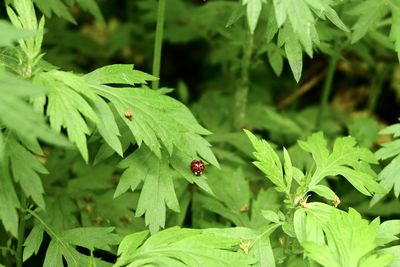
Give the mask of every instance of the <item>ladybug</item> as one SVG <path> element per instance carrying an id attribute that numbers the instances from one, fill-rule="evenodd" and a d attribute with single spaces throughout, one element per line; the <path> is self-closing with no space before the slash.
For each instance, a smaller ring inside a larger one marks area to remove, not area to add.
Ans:
<path id="1" fill-rule="evenodd" d="M 199 176 L 202 174 L 205 169 L 205 165 L 204 165 L 203 161 L 199 160 L 193 160 L 191 163 L 191 171 L 192 171 L 194 175 Z"/>

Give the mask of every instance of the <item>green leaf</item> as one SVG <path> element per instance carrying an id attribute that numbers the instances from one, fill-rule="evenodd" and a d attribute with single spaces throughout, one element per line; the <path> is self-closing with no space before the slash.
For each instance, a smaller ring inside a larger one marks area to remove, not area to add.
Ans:
<path id="1" fill-rule="evenodd" d="M 324 245 L 324 237 L 321 225 L 314 216 L 307 215 L 305 209 L 297 209 L 294 215 L 293 223 L 296 236 L 298 240 L 302 245 L 306 242 L 313 242 L 313 244 Z"/>
<path id="2" fill-rule="evenodd" d="M 386 248 L 379 250 L 379 254 L 384 255 L 386 254 L 387 255 L 393 256 L 393 258 L 388 267 L 395 267 L 399 266 L 400 262 L 400 247 L 398 244 L 397 246 L 393 246 L 388 248 Z"/>
<path id="3" fill-rule="evenodd" d="M 362 219 L 359 213 L 350 208 L 348 213 L 332 208 L 330 214 L 327 220 L 320 221 L 320 225 L 325 233 L 327 241 L 327 245 L 323 245 L 312 242 L 303 242 L 302 245 L 305 249 L 308 256 L 319 263 L 325 266 L 358 266 L 361 261 L 366 254 L 371 252 L 376 246 L 375 239 L 376 241 L 377 226 L 374 222 L 370 224 L 367 220 Z M 318 211 L 313 211 L 312 206 L 311 209 L 306 211 L 311 215 L 318 220 Z"/>
<path id="4" fill-rule="evenodd" d="M 208 172 L 210 178 L 209 181 L 210 186 L 215 196 L 198 196 L 201 204 L 204 209 L 214 212 L 232 221 L 235 225 L 242 226 L 249 226 L 249 217 L 248 212 L 250 205 L 250 190 L 248 185 L 248 181 L 246 181 L 243 171 L 240 169 L 231 169 L 226 167 L 220 170 L 212 170 Z"/>
<path id="5" fill-rule="evenodd" d="M 46 169 L 38 160 L 38 159 L 27 150 L 13 138 L 9 138 L 7 144 L 7 151 L 8 149 L 11 164 L 11 168 L 14 180 L 20 184 L 22 189 L 28 197 L 32 197 L 33 201 L 40 207 L 44 209 L 45 208 L 45 204 L 43 196 L 44 192 L 43 186 L 40 178 L 38 174 L 39 173 L 45 174 L 48 173 Z"/>
<path id="6" fill-rule="evenodd" d="M 26 98 L 34 96 L 38 96 L 46 92 L 45 88 L 34 84 L 10 74 L 0 71 L 0 123 L 7 128 L 14 131 L 19 137 L 23 137 L 28 143 L 37 143 L 37 139 L 40 139 L 49 143 L 64 146 L 69 146 L 68 141 L 55 133 L 47 124 L 43 115 L 33 110 L 33 108 L 27 103 Z"/>
<path id="7" fill-rule="evenodd" d="M 388 220 L 380 224 L 378 229 L 377 234 L 376 242 L 377 246 L 383 246 L 391 242 L 399 239 L 400 238 L 396 236 L 400 234 L 400 220 Z"/>
<path id="8" fill-rule="evenodd" d="M 243 5 L 247 5 L 246 11 L 247 13 L 247 19 L 251 35 L 252 34 L 254 34 L 255 29 L 257 25 L 260 15 L 262 7 L 262 4 L 263 0 L 243 0 Z"/>
<path id="9" fill-rule="evenodd" d="M 72 245 L 79 246 L 87 248 L 92 251 L 96 248 L 108 251 L 111 249 L 110 245 L 115 245 L 119 243 L 119 239 L 118 235 L 112 233 L 115 227 L 83 227 L 81 228 L 76 228 L 67 230 L 62 233 L 61 238 L 66 242 Z"/>
<path id="10" fill-rule="evenodd" d="M 399 7 L 394 5 L 393 5 L 391 10 L 392 12 L 392 25 L 389 37 L 394 43 L 395 45 L 395 51 L 397 52 L 399 61 L 400 61 L 400 14 Z"/>
<path id="11" fill-rule="evenodd" d="M 141 84 L 145 84 L 149 81 L 159 80 L 158 78 L 146 73 L 133 69 L 134 66 L 129 64 L 116 64 L 114 65 L 110 65 L 99 68 L 85 75 L 84 77 L 88 82 L 96 85 L 107 84 L 125 84 L 130 85 Z"/>
<path id="12" fill-rule="evenodd" d="M 99 132 L 109 146 L 121 156 L 123 156 L 123 151 L 120 139 L 118 137 L 120 133 L 119 129 L 109 105 L 99 98 L 94 99 L 95 110 L 98 115 L 99 113 L 99 120 L 97 126 Z"/>
<path id="13" fill-rule="evenodd" d="M 393 188 L 394 190 L 394 195 L 398 198 L 400 194 L 400 185 L 399 176 L 400 170 L 399 166 L 400 160 L 400 139 L 398 138 L 400 135 L 400 124 L 394 124 L 387 127 L 380 132 L 382 134 L 388 134 L 392 135 L 395 139 L 391 142 L 385 143 L 382 146 L 375 154 L 377 158 L 381 160 L 385 160 L 394 157 L 383 169 L 379 174 L 380 185 L 381 185 L 388 191 L 385 193 L 375 195 L 371 202 L 371 206 L 377 202 L 381 199 Z"/>
<path id="14" fill-rule="evenodd" d="M 262 213 L 263 217 L 267 220 L 272 222 L 279 223 L 280 219 L 277 213 L 273 211 L 269 210 L 263 210 Z"/>
<path id="15" fill-rule="evenodd" d="M 80 246 L 92 251 L 96 248 L 103 249 L 108 249 L 110 245 L 115 245 L 119 243 L 119 238 L 116 234 L 112 233 L 113 227 L 104 228 L 98 227 L 85 227 L 69 229 L 64 231 L 60 231 L 53 228 L 44 218 L 33 211 L 29 210 L 27 211 L 35 217 L 37 223 L 39 223 L 51 238 L 50 244 L 47 249 L 43 265 L 45 267 L 64 267 L 63 260 L 64 258 L 68 266 L 78 267 L 83 266 L 92 266 L 97 264 L 102 267 L 105 263 L 98 258 L 95 258 L 82 254 L 76 250 L 75 246 Z"/>
<path id="16" fill-rule="evenodd" d="M 394 255 L 388 254 L 384 255 L 380 255 L 382 256 L 374 255 L 368 256 L 368 257 L 360 261 L 359 267 L 381 266 L 387 266 L 392 262 L 393 256 Z"/>
<path id="17" fill-rule="evenodd" d="M 303 242 L 302 245 L 306 251 L 308 256 L 312 259 L 320 264 L 325 267 L 342 267 L 336 261 L 331 251 L 330 251 L 328 246 L 309 242 Z"/>
<path id="18" fill-rule="evenodd" d="M 271 48 L 267 50 L 268 58 L 270 64 L 274 72 L 277 76 L 280 76 L 283 70 L 283 58 L 281 50 L 275 45 L 271 43 Z"/>
<path id="19" fill-rule="evenodd" d="M 95 18 L 104 23 L 104 19 L 102 15 L 101 11 L 96 1 L 94 0 L 75 0 L 80 6 L 82 9 L 92 14 Z"/>
<path id="20" fill-rule="evenodd" d="M 240 243 L 239 245 L 244 254 L 248 256 L 252 257 L 258 261 L 252 266 L 267 267 L 275 267 L 275 260 L 274 255 L 270 241 L 269 237 L 279 225 L 275 224 L 276 225 L 271 225 L 265 226 L 257 230 L 249 228 L 242 227 L 228 228 L 218 228 L 216 229 L 212 228 L 204 230 L 205 232 L 215 234 L 216 236 L 220 236 L 224 238 L 234 238 Z"/>
<path id="21" fill-rule="evenodd" d="M 287 16 L 286 8 L 286 4 L 284 0 L 273 0 L 274 7 L 277 26 L 279 28 L 285 23 Z"/>
<path id="22" fill-rule="evenodd" d="M 54 71 L 44 72 L 36 75 L 35 80 L 38 83 L 42 84 L 48 88 L 48 99 L 47 114 L 50 118 L 51 127 L 60 133 L 62 127 L 66 128 L 69 139 L 75 144 L 86 162 L 88 161 L 88 154 L 86 136 L 91 133 L 87 123 L 82 116 L 95 123 L 99 122 L 98 116 L 84 97 L 96 100 L 96 95 L 92 92 L 86 83 L 82 78 L 70 73 L 53 70 Z"/>
<path id="23" fill-rule="evenodd" d="M 192 160 L 193 160 L 193 156 L 189 156 L 178 151 L 174 153 L 170 159 L 170 164 L 181 176 L 185 178 L 185 180 L 192 184 L 194 183 L 197 185 L 206 192 L 212 195 L 214 194 L 207 182 L 207 177 L 204 172 L 199 178 L 199 176 L 195 176 L 189 167 Z"/>
<path id="24" fill-rule="evenodd" d="M 229 18 L 225 26 L 227 28 L 234 24 L 236 22 L 242 17 L 245 15 L 245 11 L 242 5 L 240 4 L 238 4 L 234 10 L 233 9 L 232 13 Z"/>
<path id="25" fill-rule="evenodd" d="M 120 255 L 115 265 L 116 267 L 131 264 L 138 266 L 154 265 L 155 266 L 196 266 L 200 263 L 205 266 L 211 267 L 224 266 L 248 266 L 255 261 L 251 256 L 231 250 L 238 245 L 238 239 L 226 236 L 219 236 L 211 232 L 193 229 L 182 229 L 177 227 L 173 227 L 157 233 L 148 238 L 142 245 L 138 246 L 143 240 L 147 234 L 146 232 L 138 233 L 133 236 L 127 236 L 121 243 L 124 247 L 117 249 Z"/>
<path id="26" fill-rule="evenodd" d="M 352 9 L 347 12 L 352 15 L 358 16 L 357 22 L 352 27 L 353 32 L 351 40 L 352 44 L 356 42 L 366 35 L 371 30 L 375 29 L 379 21 L 389 12 L 389 8 L 387 4 L 383 1 L 375 0 L 369 0 L 361 2 Z"/>
<path id="27" fill-rule="evenodd" d="M 316 185 L 310 188 L 309 189 L 309 190 L 314 192 L 320 196 L 323 197 L 328 200 L 331 201 L 339 197 L 328 187 L 324 185 Z"/>
<path id="28" fill-rule="evenodd" d="M 316 15 L 325 20 L 327 18 L 336 26 L 340 29 L 346 32 L 349 32 L 349 30 L 343 22 L 339 17 L 336 12 L 330 5 L 333 2 L 330 0 L 306 0 L 307 4 L 311 7 Z"/>
<path id="29" fill-rule="evenodd" d="M 70 13 L 69 14 L 68 8 L 62 1 L 58 0 L 54 1 L 40 0 L 34 0 L 34 2 L 38 7 L 47 17 L 51 17 L 52 13 L 54 13 L 59 17 L 63 18 L 75 24 L 77 24 L 75 20 Z"/>
<path id="30" fill-rule="evenodd" d="M 287 58 L 288 58 L 289 64 L 293 74 L 296 81 L 299 82 L 301 76 L 302 70 L 302 62 L 303 58 L 301 45 L 299 41 L 293 31 L 292 27 L 288 24 L 286 23 L 282 31 L 280 31 L 280 34 L 285 41 L 285 46 L 284 46 Z"/>
<path id="31" fill-rule="evenodd" d="M 35 225 L 25 240 L 24 244 L 23 257 L 23 261 L 25 261 L 30 258 L 34 253 L 36 256 L 39 250 L 43 239 L 43 228 L 39 225 Z"/>
<path id="32" fill-rule="evenodd" d="M 331 154 L 326 147 L 326 142 L 321 131 L 312 135 L 305 141 L 299 141 L 300 147 L 304 150 L 311 153 L 316 164 L 316 169 L 311 178 L 309 188 L 315 187 L 319 182 L 327 176 L 343 175 L 357 190 L 366 195 L 371 195 L 371 193 L 384 193 L 387 191 L 376 182 L 374 173 L 367 163 L 376 163 L 376 160 L 372 153 L 367 149 L 356 146 L 356 140 L 352 137 L 341 137 L 336 139 Z"/>
<path id="33" fill-rule="evenodd" d="M 0 46 L 10 46 L 16 41 L 27 38 L 31 37 L 33 35 L 32 32 L 30 32 L 26 30 L 19 29 L 15 27 L 8 22 L 3 20 L 0 20 L 0 32 L 2 33 L 2 37 L 0 40 Z"/>
<path id="34" fill-rule="evenodd" d="M 370 118 L 362 118 L 355 120 L 349 127 L 349 129 L 350 135 L 356 138 L 358 143 L 362 146 L 369 148 L 372 146 L 378 135 L 379 127 L 378 123 L 374 119 Z"/>
<path id="35" fill-rule="evenodd" d="M 293 38 L 286 38 L 287 40 L 291 39 L 289 46 L 292 47 L 287 49 L 293 50 L 293 46 L 298 46 L 294 44 L 296 39 L 302 44 L 307 54 L 312 57 L 312 52 L 313 36 L 316 32 L 314 19 L 312 14 L 309 8 L 306 3 L 302 0 L 286 0 L 286 5 L 287 15 L 291 25 L 291 29 L 293 30 Z M 293 71 L 292 64 L 291 66 Z M 298 81 L 298 79 L 295 80 Z"/>
<path id="36" fill-rule="evenodd" d="M 166 212 L 166 205 L 171 209 L 179 213 L 179 204 L 174 189 L 172 176 L 167 161 L 159 159 L 144 146 L 143 146 L 121 162 L 121 166 L 130 166 L 122 175 L 115 193 L 115 197 L 126 191 L 130 187 L 134 191 L 143 180 L 143 185 L 136 212 L 137 217 L 141 216 L 145 213 L 145 222 L 149 227 L 152 233 L 157 232 L 161 226 L 161 228 L 165 228 Z"/>
<path id="37" fill-rule="evenodd" d="M 161 150 L 162 144 L 167 150 L 170 156 L 175 148 L 182 152 L 193 157 L 198 153 L 211 163 L 217 165 L 217 162 L 208 147 L 210 145 L 198 135 L 207 134 L 211 133 L 199 125 L 190 111 L 181 103 L 163 94 L 163 90 L 154 91 L 156 90 L 134 88 L 113 88 L 104 86 L 95 86 L 98 94 L 109 100 L 114 107 L 117 113 L 129 128 L 136 140 L 139 147 L 143 142 L 161 159 Z M 128 110 L 132 115 L 130 119 L 124 116 Z"/>
<path id="38" fill-rule="evenodd" d="M 117 255 L 121 257 L 121 254 L 130 255 L 134 255 L 134 253 L 140 245 L 144 242 L 146 238 L 149 234 L 149 231 L 145 230 L 140 232 L 135 233 L 125 236 L 119 245 Z"/>
<path id="39" fill-rule="evenodd" d="M 286 189 L 286 185 L 283 176 L 282 165 L 278 156 L 269 144 L 264 140 L 260 140 L 248 130 L 244 130 L 254 147 L 256 151 L 253 154 L 258 161 L 252 163 L 257 166 L 278 189 L 282 192 Z"/>
<path id="40" fill-rule="evenodd" d="M 8 169 L 3 165 L 5 161 L 0 161 L 0 218 L 4 226 L 5 230 L 10 232 L 14 237 L 17 237 L 18 221 L 18 214 L 16 209 L 20 207 L 20 204 L 13 185 Z"/>

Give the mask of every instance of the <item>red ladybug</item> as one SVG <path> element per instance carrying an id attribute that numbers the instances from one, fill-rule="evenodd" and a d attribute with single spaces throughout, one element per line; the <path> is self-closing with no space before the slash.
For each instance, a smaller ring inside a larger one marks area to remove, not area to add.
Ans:
<path id="1" fill-rule="evenodd" d="M 198 160 L 193 160 L 191 163 L 191 171 L 192 171 L 194 175 L 199 176 L 202 174 L 205 168 L 205 166 L 203 162 L 204 161 Z"/>

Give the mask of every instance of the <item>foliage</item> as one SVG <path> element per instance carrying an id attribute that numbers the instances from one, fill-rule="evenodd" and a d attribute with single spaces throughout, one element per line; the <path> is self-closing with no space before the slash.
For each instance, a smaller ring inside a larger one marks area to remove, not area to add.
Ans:
<path id="1" fill-rule="evenodd" d="M 279 0 L 199 1 L 169 0 L 164 10 L 164 1 L 149 0 L 112 2 L 89 0 L 6 0 L 0 20 L 0 232 L 0 266 L 329 266 L 398 266 L 400 261 L 399 230 L 399 146 L 400 124 L 391 124 L 380 131 L 381 137 L 390 135 L 388 142 L 377 141 L 383 106 L 391 106 L 384 89 L 390 75 L 394 85 L 400 57 L 400 4 L 399 0 L 383 1 Z M 205 161 L 206 169 L 202 175 L 195 174 L 190 167 L 194 159 Z M 368 86 L 367 98 L 361 93 L 346 98 L 345 92 Z M 165 23 L 165 31 L 158 29 L 155 38 L 153 29 Z M 324 79 L 322 94 L 314 91 Z M 156 90 L 158 82 L 178 89 L 163 87 Z M 164 41 L 162 65 L 160 51 Z M 343 81 L 334 80 L 338 73 Z M 154 72 L 147 73 L 152 64 Z M 248 163 L 255 157 L 254 166 Z"/>

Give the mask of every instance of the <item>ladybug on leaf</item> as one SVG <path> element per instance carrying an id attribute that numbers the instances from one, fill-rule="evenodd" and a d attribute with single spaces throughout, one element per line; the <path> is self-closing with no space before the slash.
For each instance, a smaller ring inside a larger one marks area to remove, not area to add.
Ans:
<path id="1" fill-rule="evenodd" d="M 199 160 L 193 160 L 191 163 L 191 171 L 192 171 L 194 175 L 199 176 L 202 174 L 205 169 L 205 165 L 203 161 Z"/>

